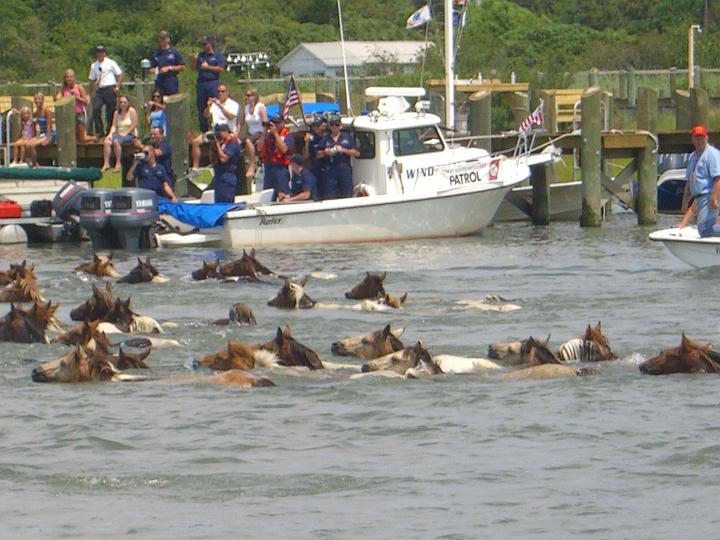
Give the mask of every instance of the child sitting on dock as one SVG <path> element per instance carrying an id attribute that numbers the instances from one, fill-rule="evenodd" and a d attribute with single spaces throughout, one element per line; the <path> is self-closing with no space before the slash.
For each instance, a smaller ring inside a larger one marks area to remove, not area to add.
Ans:
<path id="1" fill-rule="evenodd" d="M 13 153 L 11 165 L 19 165 L 25 163 L 26 146 L 35 136 L 35 121 L 32 117 L 30 108 L 26 106 L 22 106 L 19 111 L 13 107 L 12 112 L 16 114 L 19 113 L 21 122 L 21 134 L 19 138 L 14 141 L 11 145 Z"/>

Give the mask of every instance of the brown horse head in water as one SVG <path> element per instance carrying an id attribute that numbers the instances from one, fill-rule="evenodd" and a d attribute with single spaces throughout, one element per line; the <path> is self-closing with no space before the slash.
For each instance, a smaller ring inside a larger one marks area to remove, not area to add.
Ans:
<path id="1" fill-rule="evenodd" d="M 120 298 L 116 298 L 111 309 L 102 319 L 102 321 L 112 323 L 124 333 L 129 333 L 131 330 L 131 326 L 136 316 L 130 307 L 130 296 L 126 301 L 122 301 Z"/>
<path id="2" fill-rule="evenodd" d="M 584 336 L 585 340 L 594 343 L 597 349 L 597 352 L 594 359 L 596 361 L 605 361 L 618 359 L 618 357 L 612 350 L 606 337 L 602 332 L 601 322 L 599 320 L 597 324 L 593 329 L 589 323 Z"/>
<path id="3" fill-rule="evenodd" d="M 0 341 L 22 343 L 47 343 L 48 341 L 45 331 L 47 325 L 43 325 L 40 321 L 35 320 L 30 314 L 11 302 L 10 310 L 0 321 Z"/>
<path id="4" fill-rule="evenodd" d="M 254 248 L 248 253 L 244 250 L 241 258 L 230 262 L 224 263 L 219 267 L 219 271 L 223 276 L 232 277 L 245 277 L 251 280 L 258 280 L 258 274 L 277 276 L 277 274 L 259 262 L 255 256 Z"/>
<path id="5" fill-rule="evenodd" d="M 0 302 L 14 302 L 18 303 L 33 302 L 42 302 L 44 299 L 38 287 L 37 278 L 34 272 L 34 266 L 28 267 L 23 263 L 22 268 L 18 268 L 15 274 L 15 278 L 11 282 L 0 289 Z"/>
<path id="6" fill-rule="evenodd" d="M 195 365 L 204 366 L 214 370 L 223 371 L 233 369 L 252 370 L 255 366 L 255 352 L 259 346 L 250 345 L 242 342 L 228 341 L 227 348 L 212 354 L 206 355 L 195 361 Z"/>
<path id="7" fill-rule="evenodd" d="M 386 293 L 384 289 L 383 283 L 387 275 L 387 271 L 380 275 L 376 275 L 366 272 L 366 275 L 361 282 L 348 292 L 344 293 L 347 299 L 356 299 L 360 300 L 365 299 L 379 299 L 384 297 Z"/>
<path id="8" fill-rule="evenodd" d="M 136 283 L 147 283 L 162 280 L 162 276 L 158 270 L 152 264 L 148 256 L 145 261 L 142 261 L 139 256 L 137 259 L 138 263 L 129 273 L 116 281 L 119 283 L 138 284 Z"/>
<path id="9" fill-rule="evenodd" d="M 438 374 L 443 372 L 435 362 L 430 354 L 424 347 L 422 341 L 418 341 L 413 347 L 409 347 L 386 355 L 363 364 L 361 368 L 362 372 L 383 371 L 392 371 L 401 375 L 407 375 L 413 377 L 417 377 L 423 374 Z"/>
<path id="10" fill-rule="evenodd" d="M 525 363 L 531 366 L 536 366 L 546 364 L 561 364 L 561 363 L 556 354 L 549 349 L 541 340 L 537 340 L 531 336 L 523 341 L 521 355 Z"/>
<path id="11" fill-rule="evenodd" d="M 0 286 L 8 285 L 17 279 L 20 275 L 24 275 L 24 273 L 27 263 L 26 259 L 19 263 L 10 263 L 9 269 L 5 271 L 0 270 Z"/>
<path id="12" fill-rule="evenodd" d="M 647 360 L 638 367 L 643 374 L 655 375 L 666 375 L 676 373 L 720 373 L 720 354 L 711 350 L 711 345 L 701 345 L 690 339 L 683 333 L 680 346 L 663 350 L 660 354 Z"/>
<path id="13" fill-rule="evenodd" d="M 80 264 L 73 270 L 76 272 L 82 272 L 100 277 L 109 277 L 116 278 L 120 276 L 112 261 L 113 255 L 101 256 L 94 252 L 92 262 Z"/>
<path id="14" fill-rule="evenodd" d="M 285 309 L 309 309 L 314 307 L 317 302 L 304 293 L 304 288 L 309 281 L 310 277 L 308 274 L 300 283 L 292 282 L 286 278 L 282 287 L 276 296 L 268 302 L 268 305 Z"/>
<path id="15" fill-rule="evenodd" d="M 80 345 L 91 350 L 101 349 L 110 352 L 112 345 L 106 334 L 98 329 L 100 321 L 86 321 L 57 336 L 53 341 L 69 346 Z"/>
<path id="16" fill-rule="evenodd" d="M 83 346 L 76 345 L 71 351 L 53 360 L 44 363 L 36 367 L 32 372 L 32 380 L 36 382 L 51 382 L 72 383 L 106 381 L 113 380 L 118 374 L 117 368 L 107 358 L 95 355 L 92 351 L 88 352 Z"/>
<path id="17" fill-rule="evenodd" d="M 92 289 L 93 293 L 91 297 L 82 304 L 70 312 L 71 319 L 75 321 L 96 320 L 102 320 L 112 309 L 115 303 L 115 298 L 112 292 L 112 285 L 108 281 L 104 289 L 93 284 Z"/>
<path id="18" fill-rule="evenodd" d="M 399 338 L 403 333 L 405 329 L 391 329 L 390 325 L 386 325 L 384 328 L 366 335 L 354 336 L 334 342 L 331 347 L 332 353 L 341 356 L 354 356 L 369 360 L 377 358 L 405 348 Z"/>
<path id="19" fill-rule="evenodd" d="M 297 366 L 306 367 L 312 370 L 324 369 L 322 362 L 314 351 L 298 342 L 292 337 L 290 327 L 286 326 L 284 329 L 278 328 L 276 334 L 275 339 L 261 346 L 263 349 L 268 350 L 276 354 L 278 358 L 278 364 L 285 366 Z"/>
<path id="20" fill-rule="evenodd" d="M 220 279 L 223 277 L 218 268 L 220 264 L 219 258 L 214 262 L 207 262 L 203 260 L 203 264 L 202 268 L 193 271 L 191 275 L 193 280 Z"/>

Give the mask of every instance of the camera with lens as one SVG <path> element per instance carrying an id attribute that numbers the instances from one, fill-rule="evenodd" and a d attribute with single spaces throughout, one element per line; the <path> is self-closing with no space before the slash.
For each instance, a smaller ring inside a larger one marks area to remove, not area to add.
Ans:
<path id="1" fill-rule="evenodd" d="M 143 161 L 147 159 L 147 156 L 145 152 L 134 153 L 134 159 L 138 161 Z"/>
<path id="2" fill-rule="evenodd" d="M 206 138 L 208 141 L 209 142 L 215 142 L 217 137 L 215 133 L 214 133 L 211 132 L 206 134 Z"/>

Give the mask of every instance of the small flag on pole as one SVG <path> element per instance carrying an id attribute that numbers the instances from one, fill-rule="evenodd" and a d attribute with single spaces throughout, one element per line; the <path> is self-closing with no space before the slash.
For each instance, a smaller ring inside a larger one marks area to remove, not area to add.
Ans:
<path id="1" fill-rule="evenodd" d="M 431 12 L 429 5 L 426 5 L 416 11 L 408 18 L 406 26 L 407 29 L 412 29 L 419 28 L 423 26 L 430 21 L 432 17 Z"/>
<path id="2" fill-rule="evenodd" d="M 285 118 L 287 117 L 290 109 L 294 106 L 301 104 L 300 96 L 293 76 L 291 75 L 286 99 L 282 111 L 282 117 Z"/>
<path id="3" fill-rule="evenodd" d="M 527 117 L 523 120 L 518 129 L 521 134 L 526 134 L 533 125 L 537 125 L 541 126 L 544 124 L 543 103 L 541 102 L 539 106 Z"/>

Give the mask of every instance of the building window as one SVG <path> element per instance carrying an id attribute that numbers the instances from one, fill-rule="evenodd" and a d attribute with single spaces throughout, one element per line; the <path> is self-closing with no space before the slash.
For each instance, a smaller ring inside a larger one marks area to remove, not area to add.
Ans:
<path id="1" fill-rule="evenodd" d="M 424 126 L 420 127 L 396 130 L 393 133 L 393 149 L 396 156 L 402 156 L 429 153 L 442 151 L 444 147 L 442 140 L 435 126 Z"/>

